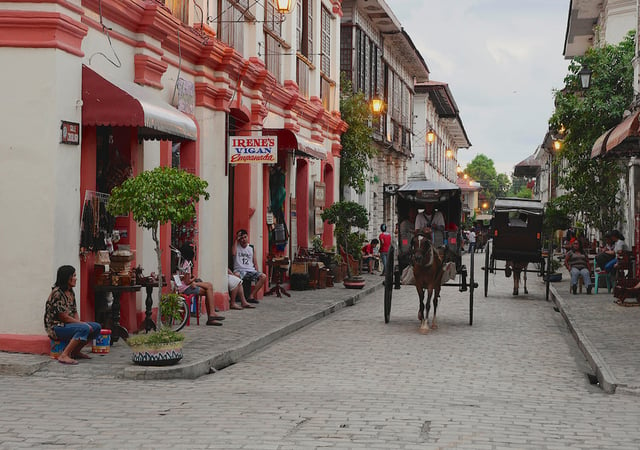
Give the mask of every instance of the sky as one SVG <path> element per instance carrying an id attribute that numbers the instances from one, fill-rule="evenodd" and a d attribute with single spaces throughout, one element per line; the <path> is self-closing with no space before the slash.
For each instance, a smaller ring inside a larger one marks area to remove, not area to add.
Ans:
<path id="1" fill-rule="evenodd" d="M 548 128 L 548 120 L 553 112 L 553 89 L 562 89 L 569 62 L 562 56 L 569 9 L 569 0 L 385 0 L 392 10 L 424 59 L 430 71 L 430 80 L 448 83 L 458 108 L 461 119 L 472 147 L 458 151 L 458 164 L 464 168 L 477 154 L 483 154 L 493 160 L 497 172 L 511 176 L 515 165 L 532 154 L 541 143 Z"/>

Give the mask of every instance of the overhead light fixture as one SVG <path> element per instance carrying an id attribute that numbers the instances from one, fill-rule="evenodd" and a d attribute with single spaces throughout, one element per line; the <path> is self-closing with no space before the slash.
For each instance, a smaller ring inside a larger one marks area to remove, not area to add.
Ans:
<path id="1" fill-rule="evenodd" d="M 592 71 L 585 65 L 583 65 L 581 69 L 578 73 L 579 78 L 580 78 L 581 87 L 585 90 L 589 88 L 590 86 Z"/>
<path id="2" fill-rule="evenodd" d="M 377 115 L 382 113 L 384 109 L 384 102 L 382 98 L 377 94 L 371 99 L 371 109 L 373 113 Z"/>
<path id="3" fill-rule="evenodd" d="M 293 5 L 293 0 L 274 0 L 275 6 L 277 11 L 281 14 L 287 14 L 291 12 Z"/>
<path id="4" fill-rule="evenodd" d="M 427 133 L 427 142 L 432 143 L 435 141 L 435 132 L 431 127 Z"/>
<path id="5" fill-rule="evenodd" d="M 453 156 L 453 150 L 451 149 L 447 149 L 445 153 L 446 157 L 446 158 L 451 159 Z"/>
<path id="6" fill-rule="evenodd" d="M 562 147 L 562 141 L 558 139 L 557 139 L 553 141 L 553 148 L 555 151 L 559 151 Z"/>

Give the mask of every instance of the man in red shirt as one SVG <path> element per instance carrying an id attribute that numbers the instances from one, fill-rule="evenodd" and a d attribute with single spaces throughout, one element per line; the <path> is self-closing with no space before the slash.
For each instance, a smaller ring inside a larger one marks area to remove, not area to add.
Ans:
<path id="1" fill-rule="evenodd" d="M 382 263 L 381 271 L 381 275 L 384 276 L 386 270 L 388 253 L 389 249 L 391 245 L 391 235 L 387 232 L 387 228 L 385 224 L 382 224 L 380 227 L 381 232 L 379 236 L 380 246 L 380 256 Z"/>
<path id="2" fill-rule="evenodd" d="M 373 270 L 374 264 L 378 257 L 374 253 L 374 251 L 377 246 L 379 242 L 378 239 L 373 238 L 370 243 L 365 245 L 362 249 L 363 259 L 363 263 L 368 266 L 368 272 L 372 274 Z"/>

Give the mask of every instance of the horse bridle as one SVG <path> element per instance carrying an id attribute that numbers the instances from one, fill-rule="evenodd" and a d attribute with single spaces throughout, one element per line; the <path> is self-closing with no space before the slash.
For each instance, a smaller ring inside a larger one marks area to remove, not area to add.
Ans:
<path id="1" fill-rule="evenodd" d="M 422 232 L 417 232 L 412 241 L 412 256 L 411 258 L 413 263 L 422 265 L 424 267 L 430 267 L 433 263 L 435 259 L 435 253 L 433 244 L 430 239 L 428 235 Z M 417 257 L 418 252 L 428 260 L 423 263 L 422 258 Z M 428 245 L 429 249 L 425 250 L 422 249 L 424 245 Z"/>

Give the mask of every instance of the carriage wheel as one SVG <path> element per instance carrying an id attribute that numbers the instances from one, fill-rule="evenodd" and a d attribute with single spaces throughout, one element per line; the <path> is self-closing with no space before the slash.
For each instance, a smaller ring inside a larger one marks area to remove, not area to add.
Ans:
<path id="1" fill-rule="evenodd" d="M 473 314 L 474 298 L 475 278 L 474 274 L 475 272 L 474 257 L 474 253 L 471 253 L 470 263 L 469 284 L 469 325 L 473 325 Z"/>
<path id="2" fill-rule="evenodd" d="M 489 243 L 491 241 L 487 241 L 485 245 L 485 255 L 484 278 L 484 296 L 487 297 L 488 291 L 488 286 L 490 266 L 490 255 L 491 251 Z"/>
<path id="3" fill-rule="evenodd" d="M 385 275 L 384 284 L 385 288 L 384 301 L 384 317 L 385 323 L 389 323 L 390 317 L 391 304 L 393 287 L 394 265 L 394 248 L 392 245 L 389 249 L 387 259 L 387 264 L 385 268 Z"/>

